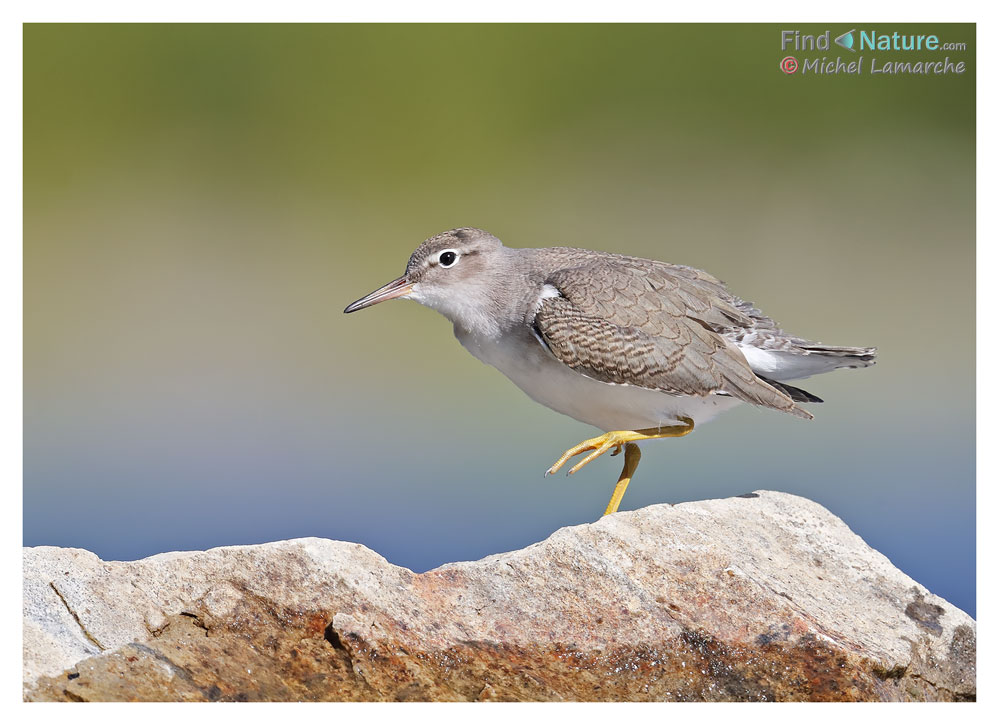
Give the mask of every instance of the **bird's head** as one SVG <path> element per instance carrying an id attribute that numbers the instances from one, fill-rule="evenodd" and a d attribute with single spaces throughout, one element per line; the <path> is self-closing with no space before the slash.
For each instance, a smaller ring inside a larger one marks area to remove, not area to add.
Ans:
<path id="1" fill-rule="evenodd" d="M 492 296 L 488 293 L 502 277 L 502 253 L 505 249 L 499 239 L 480 229 L 466 227 L 443 232 L 424 241 L 411 255 L 405 274 L 347 306 L 344 313 L 350 313 L 387 300 L 400 298 L 411 299 L 436 310 L 452 321 L 471 329 L 478 325 L 478 318 L 488 314 Z"/>

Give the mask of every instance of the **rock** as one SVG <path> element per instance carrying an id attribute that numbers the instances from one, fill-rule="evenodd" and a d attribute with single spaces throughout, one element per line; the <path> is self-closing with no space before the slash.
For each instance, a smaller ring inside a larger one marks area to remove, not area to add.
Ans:
<path id="1" fill-rule="evenodd" d="M 420 575 L 393 565 L 361 545 L 313 538 L 195 552 L 169 553 L 134 562 L 104 562 L 83 549 L 24 548 L 24 694 L 25 700 L 471 700 L 970 700 L 976 693 L 976 623 L 971 617 L 919 586 L 819 505 L 792 495 L 763 491 L 743 497 L 650 507 L 559 530 L 542 543 L 477 561 L 450 564 Z"/>

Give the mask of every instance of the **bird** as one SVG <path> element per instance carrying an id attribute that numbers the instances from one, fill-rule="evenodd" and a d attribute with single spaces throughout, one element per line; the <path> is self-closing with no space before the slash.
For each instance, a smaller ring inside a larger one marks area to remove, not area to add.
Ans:
<path id="1" fill-rule="evenodd" d="M 791 335 L 753 304 L 733 295 L 722 281 L 699 269 L 655 260 L 572 247 L 512 248 L 482 229 L 461 226 L 423 240 L 410 257 L 404 274 L 344 308 L 348 314 L 391 299 L 411 299 L 440 313 L 452 323 L 455 337 L 473 356 L 499 370 L 534 401 L 605 432 L 568 449 L 544 474 L 553 474 L 578 455 L 586 454 L 568 470 L 569 476 L 610 450 L 612 456 L 624 451 L 624 465 L 603 515 L 615 514 L 642 458 L 638 442 L 687 435 L 719 414 L 743 403 L 809 420 L 814 416 L 799 404 L 823 402 L 820 398 L 788 383 L 841 368 L 863 368 L 875 364 L 876 348 L 832 346 Z"/>

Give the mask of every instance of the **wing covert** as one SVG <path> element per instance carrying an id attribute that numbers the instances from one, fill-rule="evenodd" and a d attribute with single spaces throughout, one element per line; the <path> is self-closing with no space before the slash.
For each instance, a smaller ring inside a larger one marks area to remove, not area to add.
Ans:
<path id="1" fill-rule="evenodd" d="M 545 281 L 562 295 L 541 300 L 533 324 L 540 338 L 560 362 L 589 377 L 606 383 L 631 385 L 678 395 L 728 394 L 748 402 L 810 418 L 790 397 L 756 377 L 741 352 L 710 328 L 726 320 L 729 325 L 744 314 L 711 290 L 721 284 L 702 285 L 664 269 L 643 270 L 603 260 L 552 273 Z"/>

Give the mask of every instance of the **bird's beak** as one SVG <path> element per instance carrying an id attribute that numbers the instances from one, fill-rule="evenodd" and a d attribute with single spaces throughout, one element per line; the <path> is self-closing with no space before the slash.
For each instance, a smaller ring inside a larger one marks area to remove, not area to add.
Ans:
<path id="1" fill-rule="evenodd" d="M 412 292 L 413 284 L 404 276 L 392 281 L 349 305 L 344 309 L 344 313 L 350 313 L 376 304 L 385 301 L 407 296 Z"/>

